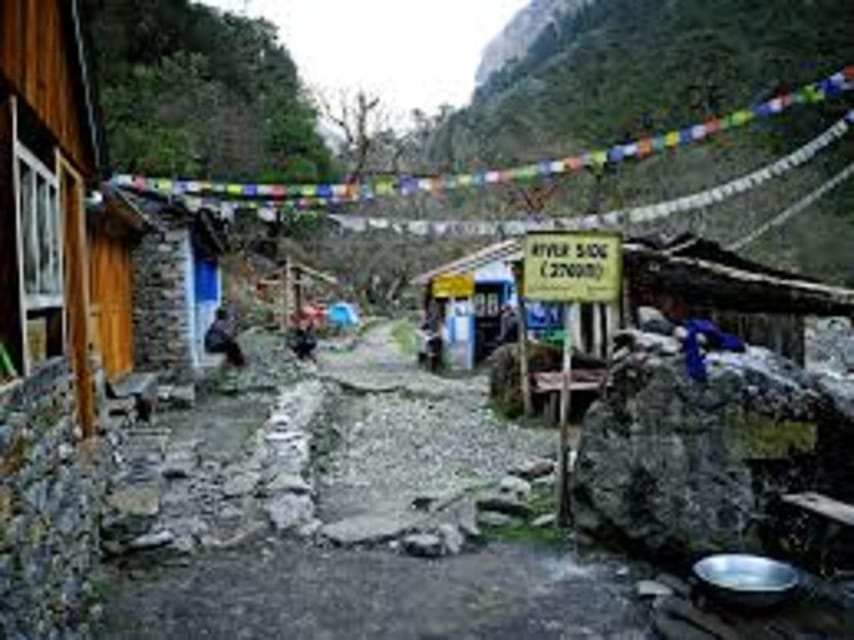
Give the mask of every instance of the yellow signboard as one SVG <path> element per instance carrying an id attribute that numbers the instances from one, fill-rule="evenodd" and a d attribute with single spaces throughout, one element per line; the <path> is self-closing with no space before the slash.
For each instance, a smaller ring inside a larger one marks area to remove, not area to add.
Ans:
<path id="1" fill-rule="evenodd" d="M 470 274 L 443 274 L 434 278 L 432 286 L 433 298 L 449 298 L 460 299 L 472 297 L 474 295 L 475 287 L 474 277 Z"/>
<path id="2" fill-rule="evenodd" d="M 590 232 L 566 232 L 562 233 L 531 233 L 526 237 L 524 264 L 524 294 L 526 298 L 537 301 L 564 302 L 614 302 L 619 300 L 622 276 L 622 241 L 618 234 Z"/>

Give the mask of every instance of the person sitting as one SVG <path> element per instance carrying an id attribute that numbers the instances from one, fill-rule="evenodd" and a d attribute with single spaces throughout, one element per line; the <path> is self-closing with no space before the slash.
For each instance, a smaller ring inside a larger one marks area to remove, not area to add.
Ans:
<path id="1" fill-rule="evenodd" d="M 500 345 L 510 344 L 518 342 L 519 332 L 519 320 L 517 310 L 509 304 L 505 304 L 502 308 L 500 322 L 500 333 L 498 339 Z"/>
<path id="2" fill-rule="evenodd" d="M 303 316 L 298 322 L 297 326 L 293 333 L 291 343 L 291 348 L 297 356 L 299 360 L 303 361 L 307 360 L 316 361 L 315 352 L 317 344 L 312 324 L 310 318 Z"/>
<path id="3" fill-rule="evenodd" d="M 245 366 L 246 362 L 243 352 L 233 335 L 232 329 L 228 320 L 228 313 L 223 307 L 216 310 L 215 320 L 205 333 L 204 344 L 206 352 L 216 354 L 225 354 L 229 364 L 239 367 Z"/>

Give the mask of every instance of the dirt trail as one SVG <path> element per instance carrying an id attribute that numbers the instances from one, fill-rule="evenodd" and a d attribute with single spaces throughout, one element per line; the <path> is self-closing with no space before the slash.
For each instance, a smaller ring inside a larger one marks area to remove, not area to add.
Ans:
<path id="1" fill-rule="evenodd" d="M 290 543 L 270 543 L 262 546 L 200 557 L 191 566 L 159 571 L 133 581 L 125 579 L 111 584 L 105 627 L 101 637 L 134 640 L 238 639 L 327 640 L 394 639 L 609 640 L 645 640 L 647 616 L 634 599 L 634 581 L 617 562 L 592 556 L 587 562 L 570 555 L 495 544 L 483 551 L 431 563 L 379 551 L 322 550 Z"/>
<path id="2" fill-rule="evenodd" d="M 416 560 L 381 549 L 370 551 L 329 547 L 266 536 L 229 550 L 213 549 L 170 563 L 115 563 L 109 566 L 101 638 L 134 640 L 237 639 L 337 640 L 382 639 L 641 640 L 647 638 L 648 614 L 634 596 L 635 575 L 617 558 L 571 550 L 493 543 L 480 549 L 437 561 Z M 320 375 L 351 385 L 334 418 L 343 438 L 330 453 L 327 470 L 319 479 L 321 514 L 324 520 L 378 508 L 401 508 L 417 492 L 456 489 L 468 482 L 497 476 L 514 459 L 552 448 L 552 434 L 520 429 L 497 420 L 487 409 L 482 380 L 441 380 L 417 370 L 395 347 L 391 325 L 380 325 L 351 353 L 321 356 Z M 247 399 L 238 391 L 232 413 L 227 397 L 202 397 L 195 413 L 206 422 L 214 415 L 239 417 Z M 194 438 L 214 437 L 202 447 L 218 444 L 232 451 L 238 443 L 221 440 L 217 427 L 184 425 L 180 434 Z M 257 387 L 265 376 L 277 384 L 290 376 L 277 374 L 275 362 L 269 362 L 249 387 Z"/>
<path id="3" fill-rule="evenodd" d="M 531 459 L 553 456 L 556 449 L 556 433 L 548 430 L 523 429 L 496 416 L 489 407 L 486 376 L 479 375 L 458 379 L 441 378 L 418 368 L 413 357 L 403 354 L 393 336 L 394 324 L 386 322 L 369 332 L 362 343 L 350 353 L 325 355 L 321 363 L 321 374 L 341 383 L 349 390 L 337 408 L 334 426 L 341 440 L 320 477 L 320 503 L 323 521 L 367 513 L 390 513 L 406 511 L 415 498 L 425 496 L 447 496 L 501 479 L 506 470 Z"/>

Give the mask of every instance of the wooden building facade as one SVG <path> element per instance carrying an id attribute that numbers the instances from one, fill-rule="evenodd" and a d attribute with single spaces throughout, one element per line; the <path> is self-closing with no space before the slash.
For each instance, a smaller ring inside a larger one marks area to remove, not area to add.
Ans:
<path id="1" fill-rule="evenodd" d="M 148 218 L 119 191 L 105 184 L 102 190 L 102 200 L 87 207 L 87 222 L 89 253 L 90 320 L 93 333 L 93 346 L 101 358 L 101 363 L 108 380 L 114 383 L 134 370 L 133 297 L 133 251 L 138 247 L 141 237 L 149 228 Z"/>
<path id="2" fill-rule="evenodd" d="M 72 363 L 77 420 L 86 435 L 93 433 L 95 412 L 90 361 L 89 288 L 84 199 L 86 186 L 96 184 L 101 160 L 100 141 L 92 101 L 76 0 L 4 0 L 0 4 L 0 290 L 0 341 L 6 354 L 2 378 L 30 376 L 45 360 L 66 356 Z"/>

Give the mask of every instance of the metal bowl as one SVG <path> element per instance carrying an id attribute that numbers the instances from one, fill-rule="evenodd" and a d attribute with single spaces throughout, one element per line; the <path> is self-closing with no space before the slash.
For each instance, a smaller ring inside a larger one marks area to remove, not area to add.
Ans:
<path id="1" fill-rule="evenodd" d="M 739 554 L 723 554 L 708 557 L 696 563 L 693 568 L 694 573 L 710 596 L 723 603 L 736 607 L 752 609 L 769 608 L 785 602 L 796 592 L 800 584 L 800 574 L 794 567 L 785 563 L 758 556 Z"/>

